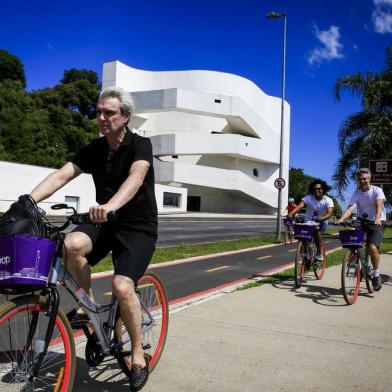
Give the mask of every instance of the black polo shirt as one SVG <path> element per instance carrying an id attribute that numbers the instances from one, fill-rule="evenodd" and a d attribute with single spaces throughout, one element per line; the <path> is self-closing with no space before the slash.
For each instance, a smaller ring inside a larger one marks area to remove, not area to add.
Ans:
<path id="1" fill-rule="evenodd" d="M 117 224 L 123 227 L 145 231 L 149 232 L 154 235 L 157 235 L 157 208 L 154 187 L 154 175 L 152 146 L 149 139 L 133 133 L 127 129 L 127 131 L 121 144 L 116 151 L 109 149 L 109 145 L 105 137 L 101 137 L 95 140 L 80 150 L 71 161 L 85 173 L 92 174 L 96 189 L 96 200 L 98 204 L 106 204 L 118 190 L 128 176 L 132 163 L 139 160 L 144 160 L 150 162 L 150 167 L 142 185 L 134 197 L 120 209 L 118 211 L 118 219 Z"/>

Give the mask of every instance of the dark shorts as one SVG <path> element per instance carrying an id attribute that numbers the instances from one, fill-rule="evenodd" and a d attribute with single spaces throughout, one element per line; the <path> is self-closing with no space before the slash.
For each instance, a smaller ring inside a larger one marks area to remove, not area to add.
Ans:
<path id="1" fill-rule="evenodd" d="M 377 248 L 379 248 L 383 239 L 384 235 L 384 225 L 380 226 L 373 224 L 369 224 L 365 226 L 366 238 L 366 243 L 369 244 L 373 244 L 377 246 Z"/>
<path id="2" fill-rule="evenodd" d="M 87 255 L 87 259 L 91 267 L 95 265 L 111 251 L 113 262 L 115 275 L 122 275 L 131 278 L 136 284 L 148 267 L 155 249 L 156 236 L 142 231 L 127 229 L 129 230 L 120 229 L 110 224 L 97 225 L 89 224 L 84 224 L 75 228 L 72 232 L 82 232 L 89 236 L 93 245 L 93 250 Z"/>

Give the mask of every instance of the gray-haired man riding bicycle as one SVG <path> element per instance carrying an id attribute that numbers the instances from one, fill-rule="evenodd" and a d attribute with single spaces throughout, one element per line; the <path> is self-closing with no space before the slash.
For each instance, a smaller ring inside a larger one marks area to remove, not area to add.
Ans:
<path id="1" fill-rule="evenodd" d="M 350 217 L 355 206 L 357 207 L 357 215 L 360 217 L 365 217 L 374 223 L 369 224 L 364 227 L 366 234 L 366 240 L 369 245 L 369 249 L 371 260 L 373 267 L 373 286 L 376 291 L 380 290 L 382 286 L 382 282 L 379 273 L 380 259 L 378 250 L 384 235 L 384 224 L 386 217 L 384 205 L 385 197 L 383 190 L 376 186 L 370 184 L 371 178 L 370 170 L 366 168 L 361 168 L 357 173 L 357 177 L 359 189 L 355 191 L 350 200 L 348 207 L 341 217 L 336 223 L 340 224 Z"/>
<path id="2" fill-rule="evenodd" d="M 96 189 L 97 205 L 90 207 L 90 218 L 96 224 L 87 224 L 79 226 L 65 238 L 67 266 L 80 285 L 92 297 L 90 274 L 90 265 L 94 265 L 111 250 L 114 264 L 113 291 L 119 302 L 121 316 L 132 339 L 132 361 L 130 365 L 130 387 L 132 391 L 139 391 L 145 384 L 149 374 L 148 357 L 144 355 L 141 340 L 141 315 L 140 304 L 135 292 L 135 285 L 147 268 L 155 248 L 157 236 L 157 209 L 154 191 L 154 177 L 152 147 L 148 139 L 133 133 L 126 127 L 133 111 L 133 103 L 131 95 L 122 89 L 114 87 L 103 90 L 98 101 L 96 115 L 99 130 L 103 137 L 96 139 L 77 153 L 73 160 L 48 176 L 31 192 L 31 196 L 37 203 L 45 199 L 83 172 L 92 174 Z M 70 322 L 84 320 L 85 316 L 80 310 L 74 310 L 69 314 Z M 107 223 L 107 214 L 113 210 L 117 211 L 117 218 L 115 222 Z"/>

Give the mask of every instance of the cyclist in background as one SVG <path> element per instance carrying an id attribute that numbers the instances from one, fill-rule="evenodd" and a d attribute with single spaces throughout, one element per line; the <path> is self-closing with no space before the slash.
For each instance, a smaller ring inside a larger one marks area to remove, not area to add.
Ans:
<path id="1" fill-rule="evenodd" d="M 288 204 L 285 209 L 283 215 L 286 215 L 286 211 L 288 215 L 289 214 L 297 207 L 297 203 L 296 205 L 294 198 L 291 198 L 291 196 L 288 200 Z"/>
<path id="2" fill-rule="evenodd" d="M 320 179 L 316 179 L 309 185 L 308 194 L 300 202 L 297 207 L 292 210 L 293 211 L 287 215 L 291 220 L 297 212 L 306 207 L 306 212 L 305 221 L 309 221 L 313 220 L 319 222 L 318 230 L 314 230 L 314 237 L 317 250 L 316 257 L 316 261 L 323 261 L 323 252 L 322 252 L 324 245 L 321 233 L 327 229 L 328 225 L 328 219 L 330 219 L 333 213 L 334 207 L 333 200 L 324 194 L 328 191 L 326 182 Z"/>
<path id="3" fill-rule="evenodd" d="M 350 200 L 348 207 L 341 217 L 336 223 L 340 224 L 350 217 L 355 206 L 357 207 L 357 217 L 365 217 L 372 222 L 363 226 L 366 233 L 366 241 L 369 246 L 369 251 L 371 260 L 373 267 L 373 275 L 372 282 L 375 290 L 379 291 L 383 285 L 379 274 L 380 258 L 378 251 L 384 236 L 384 223 L 386 219 L 386 215 L 384 205 L 386 199 L 383 190 L 376 186 L 370 184 L 371 178 L 371 173 L 369 169 L 365 168 L 361 168 L 357 173 L 357 177 L 359 188 L 355 191 Z"/>

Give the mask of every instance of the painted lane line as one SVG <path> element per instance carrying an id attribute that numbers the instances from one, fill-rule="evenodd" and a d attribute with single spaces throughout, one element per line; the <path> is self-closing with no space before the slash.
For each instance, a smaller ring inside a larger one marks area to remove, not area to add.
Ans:
<path id="1" fill-rule="evenodd" d="M 206 270 L 206 272 L 212 272 L 223 269 L 229 268 L 229 266 L 220 266 L 222 267 L 218 267 Z"/>
<path id="2" fill-rule="evenodd" d="M 292 249 L 287 252 L 294 252 L 298 250 L 296 249 Z"/>
<path id="3" fill-rule="evenodd" d="M 256 259 L 261 260 L 268 258 L 271 258 L 273 256 L 271 255 L 266 255 L 268 256 L 263 256 Z"/>

